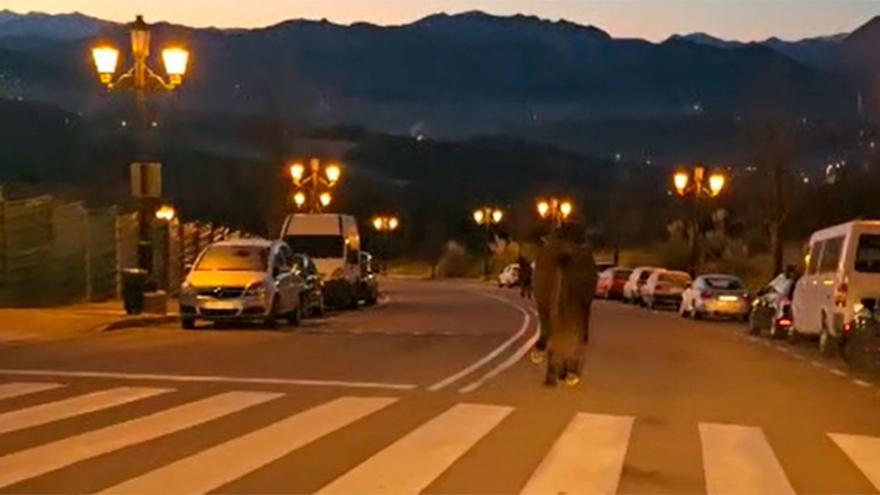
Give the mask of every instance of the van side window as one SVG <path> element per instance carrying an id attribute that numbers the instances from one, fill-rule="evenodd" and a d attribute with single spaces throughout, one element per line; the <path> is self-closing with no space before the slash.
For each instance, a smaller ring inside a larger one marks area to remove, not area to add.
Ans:
<path id="1" fill-rule="evenodd" d="M 829 239 L 824 242 L 824 247 L 819 266 L 819 273 L 834 273 L 838 269 L 844 241 L 844 236 Z"/>
<path id="2" fill-rule="evenodd" d="M 810 250 L 809 259 L 809 263 L 807 267 L 807 274 L 810 275 L 816 274 L 818 271 L 819 263 L 822 253 L 822 249 L 824 245 L 824 241 L 819 241 L 812 244 Z"/>
<path id="3" fill-rule="evenodd" d="M 864 234 L 860 236 L 855 262 L 855 270 L 864 273 L 880 273 L 880 235 L 874 234 Z"/>

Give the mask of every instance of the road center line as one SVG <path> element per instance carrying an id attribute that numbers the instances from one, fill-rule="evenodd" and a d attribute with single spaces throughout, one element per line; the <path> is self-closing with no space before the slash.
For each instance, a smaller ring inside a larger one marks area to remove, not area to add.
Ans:
<path id="1" fill-rule="evenodd" d="M 450 376 L 428 387 L 428 391 L 438 391 L 461 379 L 487 363 L 499 355 L 525 334 L 531 322 L 532 316 L 520 306 L 504 298 L 490 294 L 479 292 L 474 292 L 482 296 L 497 300 L 509 306 L 516 308 L 523 316 L 523 321 L 518 331 L 511 337 L 479 360 Z M 535 337 L 536 339 L 538 334 L 536 331 Z"/>
<path id="2" fill-rule="evenodd" d="M 0 369 L 0 375 L 41 376 L 82 378 L 103 378 L 127 380 L 149 380 L 179 382 L 208 382 L 238 384 L 279 385 L 334 387 L 370 389 L 405 390 L 413 390 L 417 385 L 375 382 L 366 382 L 331 380 L 303 379 L 265 378 L 234 377 L 225 376 L 187 375 L 88 371 L 42 370 L 12 369 Z"/>

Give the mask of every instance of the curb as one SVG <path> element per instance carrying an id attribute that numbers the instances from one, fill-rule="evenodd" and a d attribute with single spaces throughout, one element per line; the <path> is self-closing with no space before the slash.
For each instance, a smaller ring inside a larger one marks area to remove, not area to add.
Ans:
<path id="1" fill-rule="evenodd" d="M 142 316 L 132 316 L 117 320 L 104 325 L 99 328 L 99 332 L 107 332 L 125 329 L 136 328 L 173 323 L 179 321 L 179 315 L 146 315 Z"/>

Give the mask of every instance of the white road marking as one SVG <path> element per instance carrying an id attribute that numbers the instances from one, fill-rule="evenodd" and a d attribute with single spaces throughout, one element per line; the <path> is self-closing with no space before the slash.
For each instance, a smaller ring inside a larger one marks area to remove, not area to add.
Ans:
<path id="1" fill-rule="evenodd" d="M 195 426 L 276 398 L 283 394 L 248 392 L 230 392 L 217 395 L 138 418 L 0 457 L 0 487 L 4 487 L 89 459 Z"/>
<path id="2" fill-rule="evenodd" d="M 859 379 L 853 379 L 852 382 L 856 385 L 867 388 L 869 388 L 873 386 L 873 384 L 867 381 Z"/>
<path id="3" fill-rule="evenodd" d="M 854 435 L 834 433 L 827 434 L 858 468 L 877 490 L 880 490 L 880 457 L 880 438 L 858 435 Z"/>
<path id="4" fill-rule="evenodd" d="M 458 404 L 419 427 L 320 490 L 318 494 L 344 494 L 366 493 L 373 495 L 411 493 L 419 493 L 507 416 L 513 409 L 509 407 L 469 404 Z"/>
<path id="5" fill-rule="evenodd" d="M 41 370 L 7 369 L 0 369 L 0 375 L 50 376 L 59 377 L 88 378 L 103 378 L 133 380 L 148 380 L 182 382 L 211 382 L 233 384 L 288 385 L 354 388 L 398 390 L 413 390 L 417 385 L 409 384 L 331 380 L 301 379 L 261 378 L 218 376 L 161 374 L 91 371 Z"/>
<path id="6" fill-rule="evenodd" d="M 834 368 L 829 369 L 829 371 L 833 374 L 840 377 L 847 377 L 848 375 L 847 373 L 841 370 Z"/>
<path id="7" fill-rule="evenodd" d="M 525 334 L 531 322 L 531 316 L 521 307 L 502 297 L 483 293 L 476 293 L 486 297 L 491 298 L 502 302 L 520 311 L 523 315 L 523 320 L 521 325 L 516 333 L 493 350 L 475 362 L 450 376 L 428 387 L 428 390 L 433 392 L 438 391 L 448 386 L 473 372 L 487 363 L 499 355 Z"/>
<path id="8" fill-rule="evenodd" d="M 824 364 L 818 361 L 812 360 L 814 361 L 810 361 L 810 364 L 815 367 L 820 368 L 828 368 Z"/>
<path id="9" fill-rule="evenodd" d="M 506 360 L 475 381 L 459 389 L 459 393 L 468 393 L 475 390 L 499 374 L 503 372 L 518 362 L 527 353 L 531 350 L 539 338 L 540 334 L 540 322 L 534 334 L 513 354 Z"/>
<path id="10" fill-rule="evenodd" d="M 61 387 L 61 384 L 36 382 L 14 382 L 0 385 L 0 400 L 55 389 Z"/>
<path id="11" fill-rule="evenodd" d="M 732 494 L 748 494 L 752 495 L 769 494 L 779 495 L 795 493 L 772 449 L 759 428 L 735 425 L 703 423 L 699 424 L 707 495 Z"/>
<path id="12" fill-rule="evenodd" d="M 576 414 L 529 480 L 521 493 L 525 495 L 563 494 L 569 495 L 586 494 L 616 494 L 627 450 L 634 418 L 629 417 L 589 414 Z"/>
<path id="13" fill-rule="evenodd" d="M 117 494 L 172 493 L 179 495 L 207 493 L 244 476 L 314 441 L 346 426 L 395 402 L 398 399 L 379 397 L 343 397 L 291 416 L 268 426 L 119 484 L 101 493 Z"/>
<path id="14" fill-rule="evenodd" d="M 806 360 L 806 357 L 801 354 L 797 353 L 792 353 L 792 357 L 799 360 Z"/>
<path id="15" fill-rule="evenodd" d="M 135 387 L 119 387 L 86 394 L 66 399 L 38 405 L 0 414 L 0 433 L 15 431 L 105 409 L 169 392 L 171 389 L 166 389 Z"/>

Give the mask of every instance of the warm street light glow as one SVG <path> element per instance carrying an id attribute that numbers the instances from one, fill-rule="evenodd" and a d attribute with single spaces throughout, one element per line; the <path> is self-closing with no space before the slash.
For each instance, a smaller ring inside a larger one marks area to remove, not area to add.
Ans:
<path id="1" fill-rule="evenodd" d="M 391 231 L 396 230 L 399 226 L 399 222 L 398 218 L 394 217 L 391 217 L 388 221 L 388 226 Z"/>
<path id="2" fill-rule="evenodd" d="M 178 85 L 182 83 L 182 78 L 186 72 L 188 63 L 189 53 L 187 50 L 177 47 L 163 49 L 162 55 L 164 66 L 172 85 Z"/>
<path id="3" fill-rule="evenodd" d="M 503 218 L 503 212 L 499 209 L 497 209 L 492 212 L 492 220 L 495 224 L 500 223 Z"/>
<path id="4" fill-rule="evenodd" d="M 573 210 L 573 206 L 571 202 L 565 201 L 560 204 L 559 208 L 563 218 L 567 218 L 571 214 Z"/>
<path id="5" fill-rule="evenodd" d="M 383 216 L 377 216 L 372 219 L 372 223 L 375 230 L 379 232 L 390 232 L 395 230 L 399 227 L 399 222 L 398 218 L 393 216 L 389 217 Z"/>
<path id="6" fill-rule="evenodd" d="M 325 207 L 329 205 L 332 201 L 332 197 L 330 193 L 326 192 L 320 194 L 319 198 L 321 205 Z"/>
<path id="7" fill-rule="evenodd" d="M 375 217 L 372 222 L 375 230 L 379 231 L 383 230 L 384 224 L 383 218 L 379 217 Z"/>
<path id="8" fill-rule="evenodd" d="M 101 81 L 104 84 L 110 84 L 113 75 L 116 71 L 119 57 L 119 51 L 115 48 L 105 45 L 92 48 L 92 57 Z"/>
<path id="9" fill-rule="evenodd" d="M 337 182 L 341 175 L 341 170 L 339 166 L 335 165 L 331 165 L 326 168 L 325 173 L 326 176 L 331 185 Z"/>
<path id="10" fill-rule="evenodd" d="M 155 213 L 156 219 L 163 221 L 169 222 L 173 220 L 176 216 L 176 211 L 172 206 L 168 205 L 162 205 Z"/>
<path id="11" fill-rule="evenodd" d="M 481 225 L 484 223 L 485 215 L 484 210 L 480 209 L 475 211 L 474 210 L 473 217 L 476 222 L 476 223 Z"/>
<path id="12" fill-rule="evenodd" d="M 304 193 L 300 191 L 295 193 L 293 197 L 294 201 L 294 202 L 298 208 L 300 208 L 304 205 L 306 201 L 306 197 Z"/>
<path id="13" fill-rule="evenodd" d="M 546 218 L 550 211 L 550 204 L 546 201 L 539 201 L 537 204 L 537 210 L 539 214 L 542 218 Z"/>
<path id="14" fill-rule="evenodd" d="M 295 182 L 299 182 L 302 178 L 304 174 L 305 170 L 304 166 L 300 163 L 295 163 L 290 166 L 290 174 L 292 178 Z"/>
<path id="15" fill-rule="evenodd" d="M 709 179 L 709 188 L 712 196 L 717 196 L 723 189 L 726 183 L 726 177 L 720 173 L 716 173 L 711 175 Z"/>
<path id="16" fill-rule="evenodd" d="M 673 177 L 674 185 L 678 194 L 681 195 L 685 194 L 689 181 L 689 175 L 684 171 L 677 171 Z"/>

